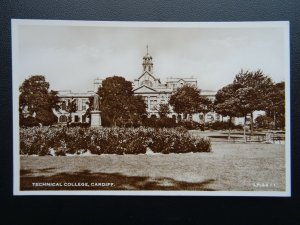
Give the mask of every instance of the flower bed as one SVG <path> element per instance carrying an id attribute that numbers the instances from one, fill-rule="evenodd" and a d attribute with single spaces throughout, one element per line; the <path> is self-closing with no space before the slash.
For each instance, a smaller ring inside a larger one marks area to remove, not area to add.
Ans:
<path id="1" fill-rule="evenodd" d="M 33 127 L 29 128 L 20 128 L 20 154 L 25 155 L 50 155 L 50 150 L 54 150 L 55 155 L 80 154 L 88 150 L 93 154 L 144 154 L 148 148 L 157 153 L 176 153 L 199 152 L 209 152 L 211 149 L 210 141 L 207 139 L 192 137 L 189 133 L 182 129 L 162 129 L 146 128 L 142 127 L 138 128 L 100 128 L 102 129 L 73 127 L 69 128 L 63 127 Z"/>

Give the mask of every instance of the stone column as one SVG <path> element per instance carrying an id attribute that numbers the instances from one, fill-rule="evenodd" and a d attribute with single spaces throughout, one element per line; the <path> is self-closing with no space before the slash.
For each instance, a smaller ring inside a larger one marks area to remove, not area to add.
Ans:
<path id="1" fill-rule="evenodd" d="M 94 128 L 98 127 L 102 127 L 101 118 L 101 116 L 100 111 L 96 110 L 92 110 L 94 111 L 91 111 L 91 127 L 95 127 Z"/>

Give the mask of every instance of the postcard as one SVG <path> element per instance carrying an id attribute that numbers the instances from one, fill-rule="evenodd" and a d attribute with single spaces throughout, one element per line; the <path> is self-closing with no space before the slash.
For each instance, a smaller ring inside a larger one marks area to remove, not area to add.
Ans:
<path id="1" fill-rule="evenodd" d="M 14 195 L 128 195 L 199 196 L 258 196 L 287 197 L 291 195 L 290 158 L 290 76 L 289 21 L 259 22 L 146 22 L 40 20 L 12 19 L 13 136 L 14 174 Z"/>

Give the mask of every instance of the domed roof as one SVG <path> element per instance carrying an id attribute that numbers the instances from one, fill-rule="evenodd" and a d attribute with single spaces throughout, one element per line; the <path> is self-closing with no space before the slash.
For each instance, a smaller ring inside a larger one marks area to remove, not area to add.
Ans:
<path id="1" fill-rule="evenodd" d="M 152 56 L 147 52 L 145 56 L 144 55 L 143 59 L 151 59 L 152 61 Z"/>
<path id="2" fill-rule="evenodd" d="M 144 59 L 148 59 L 152 60 L 152 56 L 148 53 L 148 45 L 146 46 L 147 50 L 146 55 L 142 58 Z"/>

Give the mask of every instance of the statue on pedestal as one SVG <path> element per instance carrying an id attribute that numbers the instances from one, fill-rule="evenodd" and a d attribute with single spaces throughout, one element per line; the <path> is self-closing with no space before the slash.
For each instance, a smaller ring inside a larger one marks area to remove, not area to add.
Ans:
<path id="1" fill-rule="evenodd" d="M 95 111 L 99 111 L 100 109 L 100 98 L 98 94 L 95 94 L 93 97 L 93 110 Z"/>
<path id="2" fill-rule="evenodd" d="M 93 104 L 91 112 L 91 127 L 101 127 L 102 123 L 101 121 L 100 106 L 100 98 L 98 94 L 95 94 L 93 97 Z"/>

